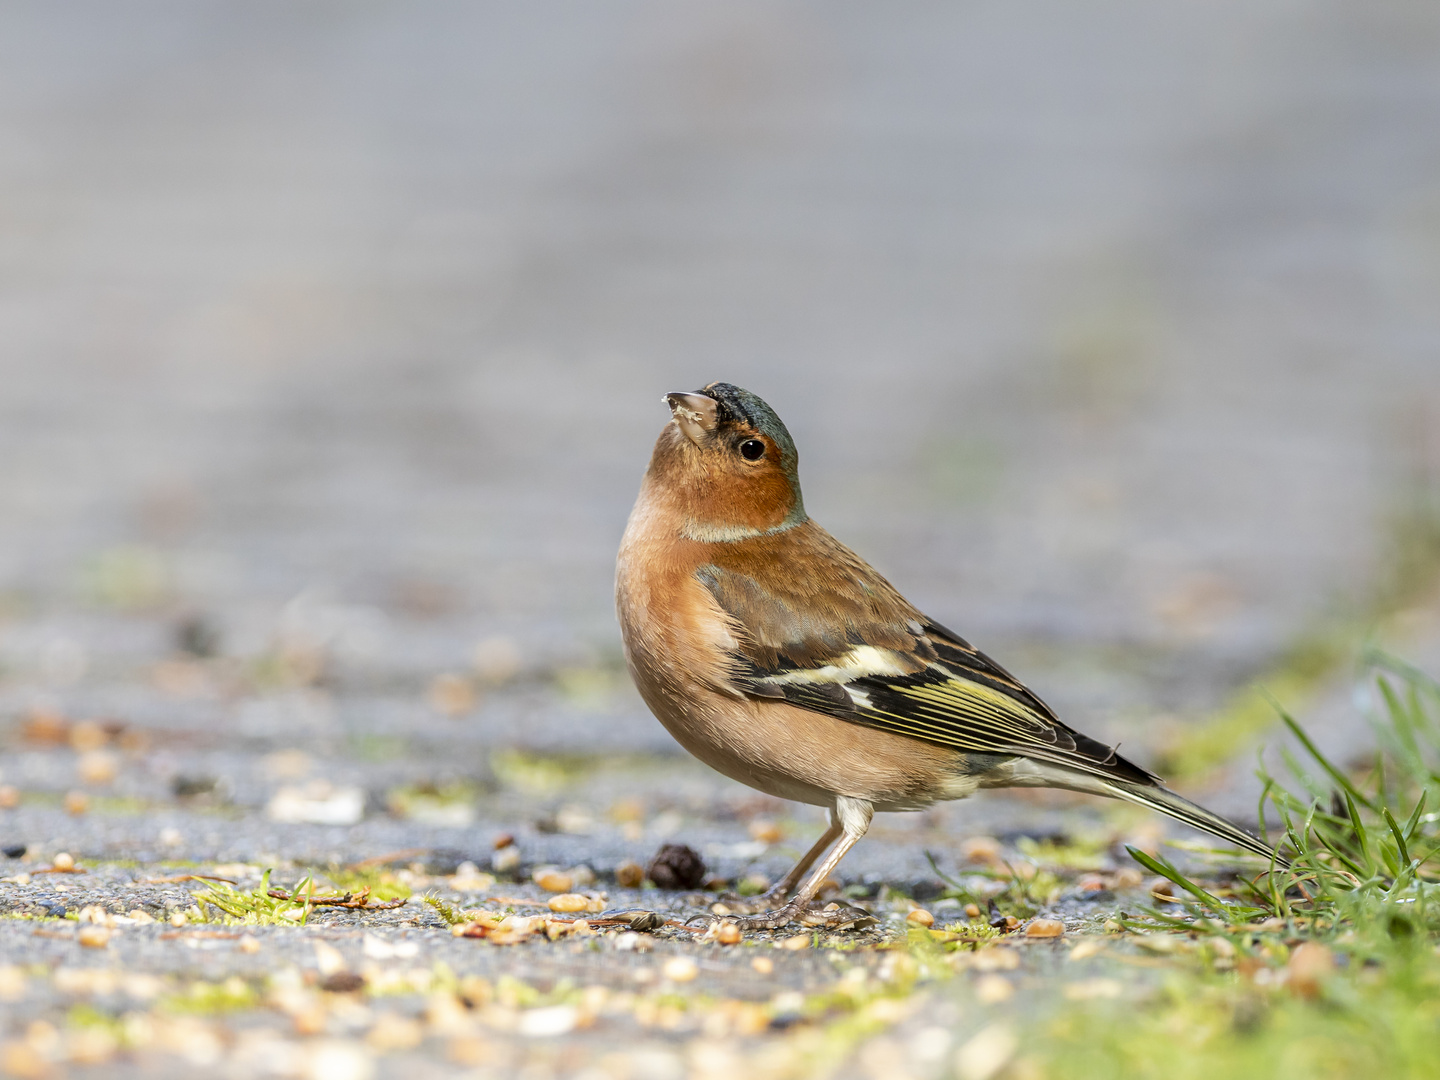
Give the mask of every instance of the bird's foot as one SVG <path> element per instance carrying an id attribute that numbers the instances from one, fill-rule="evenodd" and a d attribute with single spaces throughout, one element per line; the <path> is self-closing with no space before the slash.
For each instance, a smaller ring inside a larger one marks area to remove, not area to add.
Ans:
<path id="1" fill-rule="evenodd" d="M 783 888 L 777 885 L 760 894 L 744 896 L 729 892 L 720 894 L 711 910 L 722 916 L 744 916 L 765 913 L 779 908 L 784 905 L 790 892 L 790 888 Z"/>
<path id="2" fill-rule="evenodd" d="M 742 914 L 729 910 L 696 916 L 687 922 L 713 927 L 722 923 L 732 923 L 743 932 L 781 928 L 794 923 L 831 929 L 862 928 L 878 921 L 872 914 L 856 906 L 834 902 L 821 906 L 803 906 L 797 901 L 791 901 L 771 910 Z"/>

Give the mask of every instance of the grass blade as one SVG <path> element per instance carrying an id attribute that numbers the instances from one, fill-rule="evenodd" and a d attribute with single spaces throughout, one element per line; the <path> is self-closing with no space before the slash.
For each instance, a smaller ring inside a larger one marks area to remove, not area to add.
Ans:
<path id="1" fill-rule="evenodd" d="M 1185 890 L 1206 906 L 1227 917 L 1232 914 L 1225 903 L 1188 879 L 1167 861 L 1153 857 L 1134 847 L 1127 845 L 1126 849 L 1133 859 L 1157 875 L 1164 877 Z"/>
<path id="2" fill-rule="evenodd" d="M 1388 808 L 1383 808 L 1382 815 L 1396 841 L 1403 864 L 1407 869 L 1413 865 L 1403 833 L 1395 819 Z"/>
<path id="3" fill-rule="evenodd" d="M 1378 812 L 1371 800 L 1358 790 L 1348 777 L 1339 769 L 1321 752 L 1301 726 L 1283 708 L 1272 696 L 1270 699 L 1285 724 L 1301 743 L 1310 755 L 1332 778 L 1341 788 L 1349 798 L 1363 805 L 1373 812 Z"/>

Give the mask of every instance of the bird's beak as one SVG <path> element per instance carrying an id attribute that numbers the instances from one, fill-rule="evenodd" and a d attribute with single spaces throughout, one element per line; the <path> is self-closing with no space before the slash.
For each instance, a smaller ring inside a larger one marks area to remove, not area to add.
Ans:
<path id="1" fill-rule="evenodd" d="M 714 431 L 717 423 L 717 401 L 705 394 L 685 392 L 673 392 L 666 395 L 664 399 L 671 409 L 675 421 L 682 432 L 692 443 L 699 445 L 704 436 Z"/>

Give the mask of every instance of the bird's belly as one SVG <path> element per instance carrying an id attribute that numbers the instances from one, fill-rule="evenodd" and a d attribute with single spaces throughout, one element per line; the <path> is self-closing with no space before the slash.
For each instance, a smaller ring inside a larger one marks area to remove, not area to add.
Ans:
<path id="1" fill-rule="evenodd" d="M 975 781 L 966 775 L 964 755 L 912 739 L 869 728 L 781 702 L 736 698 L 704 685 L 692 685 L 677 691 L 654 679 L 631 660 L 636 683 L 653 713 L 687 751 L 724 775 L 776 797 L 830 808 L 838 794 L 867 800 L 881 810 L 916 810 L 940 800 L 963 797 L 975 789 Z"/>

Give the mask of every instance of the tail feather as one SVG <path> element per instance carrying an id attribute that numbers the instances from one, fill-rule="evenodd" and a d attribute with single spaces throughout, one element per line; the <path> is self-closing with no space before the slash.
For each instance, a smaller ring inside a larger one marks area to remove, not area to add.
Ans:
<path id="1" fill-rule="evenodd" d="M 1263 857 L 1273 859 L 1281 868 L 1290 866 L 1288 859 L 1262 840 L 1225 818 L 1190 801 L 1158 784 L 1154 786 L 1101 781 L 1101 785 L 1113 796 L 1150 808 Z"/>

